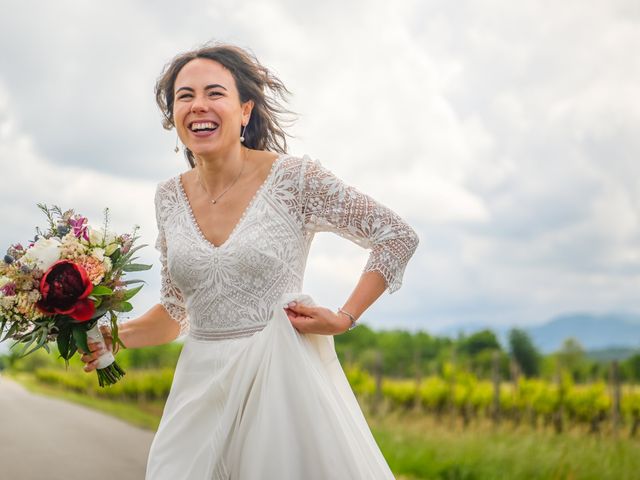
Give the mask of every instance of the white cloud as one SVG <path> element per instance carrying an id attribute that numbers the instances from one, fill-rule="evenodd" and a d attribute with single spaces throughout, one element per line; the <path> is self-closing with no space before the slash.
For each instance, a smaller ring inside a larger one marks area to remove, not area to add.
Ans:
<path id="1" fill-rule="evenodd" d="M 107 204 L 119 229 L 138 222 L 151 242 L 155 233 L 152 199 L 154 183 L 186 168 L 182 158 L 173 155 L 174 133 L 162 131 L 152 89 L 163 65 L 175 54 L 213 38 L 250 48 L 293 92 L 291 108 L 303 115 L 294 127 L 290 151 L 320 159 L 327 168 L 401 214 L 421 234 L 421 245 L 407 270 L 402 290 L 372 306 L 367 315 L 380 325 L 422 325 L 427 329 L 458 322 L 516 323 L 541 321 L 565 310 L 640 309 L 637 291 L 640 281 L 640 183 L 638 124 L 640 112 L 640 59 L 630 48 L 640 41 L 638 2 L 509 2 L 496 0 L 447 2 L 441 0 L 386 2 L 211 2 L 200 0 L 185 6 L 163 0 L 150 5 L 119 1 L 103 4 L 20 2 L 0 18 L 0 53 L 7 66 L 0 74 L 0 150 L 4 180 L 0 200 L 13 206 L 2 211 L 2 242 L 26 237 L 40 220 L 34 205 L 38 201 L 76 206 L 93 217 Z M 340 239 L 318 237 L 310 256 L 306 284 L 329 304 L 345 301 L 366 259 L 366 252 Z"/>
<path id="2" fill-rule="evenodd" d="M 57 205 L 64 209 L 71 208 L 88 217 L 91 224 L 99 227 L 104 221 L 104 207 L 109 207 L 110 227 L 114 232 L 122 233 L 131 232 L 136 225 L 140 226 L 140 242 L 150 245 L 140 251 L 140 261 L 144 263 L 156 263 L 156 267 L 150 272 L 139 272 L 138 277 L 149 283 L 144 294 L 137 298 L 135 313 L 139 314 L 153 305 L 151 297 L 158 297 L 157 293 L 149 295 L 148 290 L 157 290 L 159 283 L 157 276 L 157 254 L 153 248 L 156 232 L 153 196 L 155 189 L 154 183 L 101 172 L 88 166 L 82 167 L 54 164 L 38 153 L 30 136 L 18 131 L 8 104 L 6 90 L 0 86 L 0 157 L 4 171 L 0 199 L 3 205 L 2 220 L 3 227 L 0 231 L 0 244 L 4 250 L 11 244 L 20 243 L 24 245 L 33 238 L 36 226 L 45 227 L 45 218 L 35 204 L 44 203 L 50 206 Z"/>

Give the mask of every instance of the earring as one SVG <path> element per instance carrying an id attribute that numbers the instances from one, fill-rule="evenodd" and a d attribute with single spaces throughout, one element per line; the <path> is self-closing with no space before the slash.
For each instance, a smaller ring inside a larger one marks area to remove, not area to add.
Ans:
<path id="1" fill-rule="evenodd" d="M 240 137 L 240 141 L 243 142 L 245 141 L 244 132 L 245 134 L 246 126 L 248 125 L 244 125 L 244 127 L 242 133 Z"/>
<path id="2" fill-rule="evenodd" d="M 178 153 L 179 151 L 178 142 L 178 138 L 179 138 L 177 134 L 176 135 L 176 144 L 174 150 L 175 153 Z"/>

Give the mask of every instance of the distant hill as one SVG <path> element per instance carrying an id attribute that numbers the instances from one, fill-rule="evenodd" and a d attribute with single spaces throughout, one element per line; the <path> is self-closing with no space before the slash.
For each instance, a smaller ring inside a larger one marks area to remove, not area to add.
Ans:
<path id="1" fill-rule="evenodd" d="M 569 337 L 575 337 L 587 351 L 593 351 L 594 356 L 605 357 L 612 354 L 614 359 L 629 356 L 629 352 L 640 348 L 640 314 L 633 314 L 611 313 L 602 315 L 587 313 L 572 313 L 557 316 L 542 324 L 529 327 L 523 327 L 531 336 L 537 348 L 544 353 L 550 353 L 559 349 L 565 339 Z M 457 337 L 459 333 L 469 334 L 486 328 L 494 331 L 503 345 L 507 345 L 507 334 L 511 327 L 483 325 L 454 325 L 437 332 L 438 335 Z"/>
<path id="2" fill-rule="evenodd" d="M 561 315 L 553 318 L 547 323 L 527 329 L 537 347 L 544 352 L 551 352 L 559 349 L 565 339 L 569 337 L 575 337 L 586 350 L 603 350 L 617 347 L 640 348 L 640 315 L 611 313 L 602 315 L 583 313 Z"/>

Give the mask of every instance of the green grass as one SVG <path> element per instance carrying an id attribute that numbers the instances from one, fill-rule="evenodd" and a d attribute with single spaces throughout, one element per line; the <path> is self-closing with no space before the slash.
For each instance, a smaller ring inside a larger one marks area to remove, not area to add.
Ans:
<path id="1" fill-rule="evenodd" d="M 449 480 L 517 480 L 521 479 L 584 480 L 623 480 L 639 478 L 640 466 L 640 441 L 626 438 L 599 437 L 585 434 L 583 430 L 575 430 L 559 435 L 549 432 L 534 431 L 526 426 L 515 429 L 507 424 L 496 429 L 489 424 L 475 425 L 465 430 L 458 424 L 453 425 L 448 421 L 437 422 L 433 417 L 414 413 L 373 416 L 364 410 L 375 438 L 397 479 L 408 480 L 434 479 Z M 141 427 L 153 430 L 157 428 L 162 410 L 162 404 L 149 402 L 133 403 L 96 398 L 40 384 L 29 374 L 10 375 L 34 393 L 53 396 L 94 408 Z"/>
<path id="2" fill-rule="evenodd" d="M 374 435 L 393 471 L 408 478 L 453 480 L 532 479 L 602 480 L 609 479 L 622 480 L 639 478 L 640 466 L 640 442 L 626 438 L 597 437 L 578 432 L 570 432 L 560 435 L 549 432 L 536 432 L 527 427 L 515 430 L 507 425 L 496 429 L 489 425 L 464 430 L 459 426 L 453 426 L 447 422 L 440 423 L 429 417 L 409 414 L 403 416 L 393 415 L 369 420 Z"/>

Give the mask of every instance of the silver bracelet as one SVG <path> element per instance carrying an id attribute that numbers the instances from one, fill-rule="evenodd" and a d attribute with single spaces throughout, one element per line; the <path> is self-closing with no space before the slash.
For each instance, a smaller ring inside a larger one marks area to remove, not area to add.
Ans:
<path id="1" fill-rule="evenodd" d="M 351 324 L 347 331 L 351 330 L 357 326 L 356 319 L 353 315 L 347 312 L 341 308 L 337 308 L 339 309 L 337 310 L 339 313 L 343 313 L 349 317 L 352 323 Z"/>

